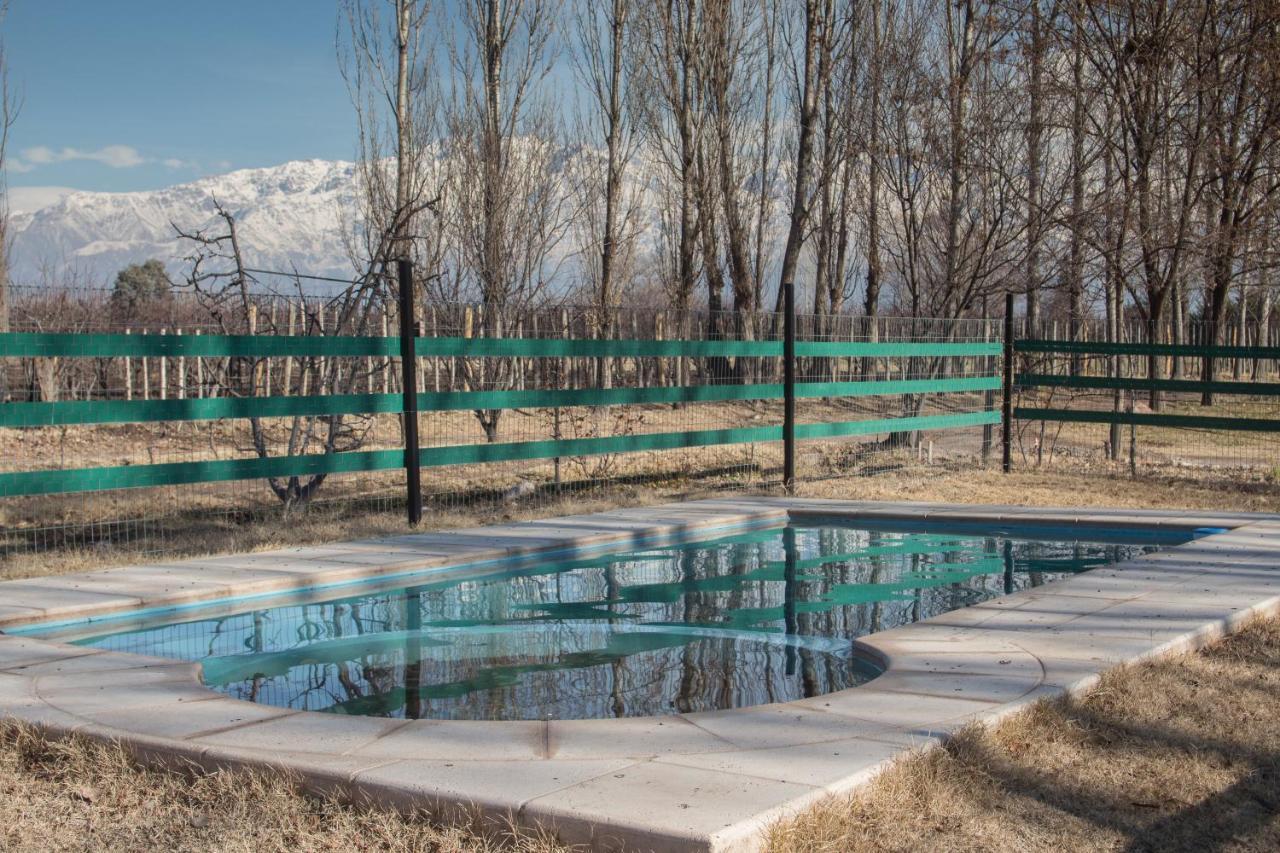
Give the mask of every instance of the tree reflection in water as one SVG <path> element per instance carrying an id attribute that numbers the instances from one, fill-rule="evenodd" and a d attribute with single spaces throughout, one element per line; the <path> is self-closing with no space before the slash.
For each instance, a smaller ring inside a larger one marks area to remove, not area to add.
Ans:
<path id="1" fill-rule="evenodd" d="M 442 581 L 174 623 L 81 641 L 100 647 L 203 662 L 205 683 L 232 696 L 273 705 L 348 714 L 439 719 L 560 719 L 641 716 L 740 707 L 818 695 L 860 684 L 876 674 L 856 653 L 852 639 L 1131 556 L 1154 545 L 1020 540 L 991 535 L 860 529 L 838 524 L 797 524 L 693 543 Z"/>

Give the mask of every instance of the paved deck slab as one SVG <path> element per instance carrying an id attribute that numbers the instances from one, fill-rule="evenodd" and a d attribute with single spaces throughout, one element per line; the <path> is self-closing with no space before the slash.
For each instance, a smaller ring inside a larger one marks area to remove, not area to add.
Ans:
<path id="1" fill-rule="evenodd" d="M 782 524 L 789 516 L 984 524 L 1220 529 L 1193 542 L 861 639 L 866 654 L 884 664 L 884 674 L 861 687 L 790 703 L 656 718 L 538 722 L 403 721 L 302 712 L 234 700 L 203 688 L 194 665 L 0 633 L 0 713 L 66 732 L 125 742 L 143 761 L 220 767 L 271 766 L 299 774 L 313 789 L 405 809 L 430 808 L 446 819 L 476 816 L 553 828 L 566 840 L 605 850 L 636 849 L 718 851 L 755 850 L 768 823 L 827 795 L 863 784 L 904 751 L 933 744 L 971 721 L 993 722 L 1037 700 L 1084 689 L 1110 666 L 1171 650 L 1192 648 L 1280 608 L 1280 517 L 1256 514 L 1111 511 L 755 498 L 704 501 L 456 531 L 404 535 L 323 546 L 162 563 L 0 584 L 0 630 L 198 604 L 212 612 L 233 611 L 238 596 L 270 593 L 301 601 L 354 581 L 397 582 L 412 571 L 432 580 L 491 570 L 491 561 L 629 548 L 732 526 Z"/>

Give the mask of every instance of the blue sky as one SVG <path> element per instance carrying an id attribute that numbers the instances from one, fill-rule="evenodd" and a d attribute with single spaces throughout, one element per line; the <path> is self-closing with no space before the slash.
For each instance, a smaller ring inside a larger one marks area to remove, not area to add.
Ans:
<path id="1" fill-rule="evenodd" d="M 113 191 L 156 188 L 235 168 L 272 165 L 296 158 L 351 159 L 355 144 L 353 115 L 334 55 L 336 0 L 13 0 L 3 28 L 12 82 L 25 102 L 10 139 L 10 187 L 58 186 Z"/>

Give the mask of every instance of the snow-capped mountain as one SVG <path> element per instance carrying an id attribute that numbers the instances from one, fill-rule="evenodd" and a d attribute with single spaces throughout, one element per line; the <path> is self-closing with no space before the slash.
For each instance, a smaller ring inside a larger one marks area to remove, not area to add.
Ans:
<path id="1" fill-rule="evenodd" d="M 255 267 L 341 276 L 349 275 L 352 268 L 344 253 L 342 234 L 344 215 L 349 217 L 355 206 L 355 167 L 351 162 L 311 160 L 290 162 L 272 167 L 241 170 L 152 191 L 114 193 L 73 191 L 50 194 L 51 202 L 32 210 L 33 204 L 15 205 L 10 225 L 12 235 L 11 274 L 18 283 L 39 283 L 41 270 L 76 270 L 82 283 L 106 285 L 122 267 L 155 257 L 165 261 L 175 275 L 180 273 L 191 245 L 175 238 L 174 224 L 189 232 L 213 224 L 215 199 L 235 216 L 247 259 Z"/>

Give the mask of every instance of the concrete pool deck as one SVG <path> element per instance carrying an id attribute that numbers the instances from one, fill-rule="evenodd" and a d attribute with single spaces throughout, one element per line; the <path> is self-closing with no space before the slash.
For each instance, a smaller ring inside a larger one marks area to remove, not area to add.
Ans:
<path id="1" fill-rule="evenodd" d="M 750 850 L 760 847 L 763 827 L 829 794 L 853 790 L 912 747 L 934 744 L 970 721 L 991 722 L 1034 701 L 1087 688 L 1112 665 L 1197 646 L 1280 608 L 1280 516 L 1241 513 L 1053 510 L 1014 507 L 747 498 L 712 500 L 463 530 L 183 561 L 0 583 L 0 681 L 0 716 L 27 720 L 53 731 L 124 743 L 143 763 L 217 768 L 270 766 L 296 773 L 311 790 L 405 809 L 430 808 L 447 820 L 468 813 L 551 828 L 565 840 L 603 849 Z M 410 721 L 295 711 L 231 699 L 203 687 L 198 664 L 97 650 L 22 635 L 36 626 L 219 602 L 239 595 L 279 593 L 427 571 L 433 579 L 460 566 L 520 556 L 569 557 L 733 526 L 817 515 L 860 520 L 1171 529 L 1222 528 L 1227 531 L 858 640 L 885 667 L 885 674 L 857 688 L 789 703 L 652 718 L 520 722 Z"/>

